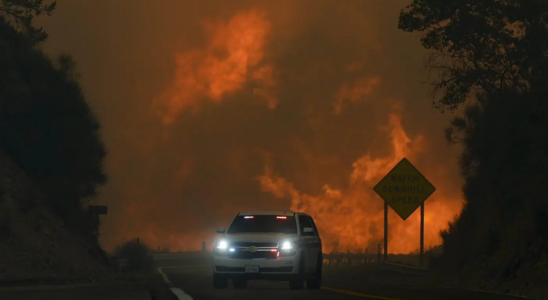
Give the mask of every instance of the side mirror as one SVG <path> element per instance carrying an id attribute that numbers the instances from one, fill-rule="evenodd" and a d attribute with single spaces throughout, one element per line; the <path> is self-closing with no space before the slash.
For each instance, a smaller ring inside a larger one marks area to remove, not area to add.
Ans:
<path id="1" fill-rule="evenodd" d="M 313 228 L 311 227 L 304 227 L 303 229 L 303 233 L 311 233 L 313 232 Z"/>
<path id="2" fill-rule="evenodd" d="M 226 230 L 225 229 L 225 228 L 220 227 L 222 228 L 217 228 L 216 232 L 220 234 L 224 234 Z"/>

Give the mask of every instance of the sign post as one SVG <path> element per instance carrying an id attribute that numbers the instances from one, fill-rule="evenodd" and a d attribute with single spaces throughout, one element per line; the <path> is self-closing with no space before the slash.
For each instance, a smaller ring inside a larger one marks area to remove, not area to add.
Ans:
<path id="1" fill-rule="evenodd" d="M 387 262 L 388 260 L 388 202 L 385 201 L 384 206 L 384 261 Z"/>
<path id="2" fill-rule="evenodd" d="M 90 219 L 91 225 L 91 229 L 97 243 L 99 243 L 99 215 L 106 215 L 108 212 L 108 207 L 106 206 L 93 206 L 93 205 L 88 207 L 88 211 Z"/>
<path id="3" fill-rule="evenodd" d="M 380 265 L 381 261 L 381 244 L 378 244 L 378 261 L 377 261 Z"/>
<path id="4" fill-rule="evenodd" d="M 384 212 L 384 260 L 387 261 L 388 255 L 388 205 L 405 221 L 420 205 L 421 209 L 420 244 L 420 259 L 422 265 L 424 248 L 424 202 L 435 190 L 435 188 L 405 157 L 374 187 L 375 192 L 385 201 Z"/>
<path id="5" fill-rule="evenodd" d="M 421 211 L 420 230 L 420 265 L 423 265 L 424 247 L 424 201 L 421 205 Z"/>

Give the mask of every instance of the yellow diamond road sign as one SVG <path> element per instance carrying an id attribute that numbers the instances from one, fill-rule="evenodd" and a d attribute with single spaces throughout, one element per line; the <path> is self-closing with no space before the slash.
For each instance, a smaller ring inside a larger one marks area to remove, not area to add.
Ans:
<path id="1" fill-rule="evenodd" d="M 392 208 L 404 221 L 435 191 L 435 188 L 405 157 L 373 188 Z"/>

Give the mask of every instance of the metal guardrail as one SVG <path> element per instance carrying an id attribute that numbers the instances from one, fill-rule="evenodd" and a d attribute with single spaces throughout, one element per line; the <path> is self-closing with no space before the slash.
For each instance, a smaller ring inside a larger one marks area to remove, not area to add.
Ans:
<path id="1" fill-rule="evenodd" d="M 343 253 L 323 253 L 324 263 L 330 265 L 355 264 L 359 264 L 378 263 L 379 256 L 377 254 Z M 153 254 L 154 259 L 158 260 L 169 259 L 194 258 L 205 257 L 211 254 L 211 252 L 194 251 L 196 252 L 187 252 L 165 253 L 157 253 Z"/>
<path id="2" fill-rule="evenodd" d="M 196 258 L 207 257 L 212 254 L 209 252 L 196 251 L 194 252 L 188 252 L 166 253 L 153 253 L 152 255 L 155 260 L 162 260 L 181 259 L 185 259 Z"/>
<path id="3" fill-rule="evenodd" d="M 348 266 L 357 266 L 369 264 L 374 264 L 385 263 L 405 267 L 419 269 L 424 269 L 426 268 L 394 261 L 385 262 L 382 256 L 377 253 L 348 253 L 323 253 L 323 261 L 324 265 L 333 267 Z M 212 252 L 192 251 L 194 252 L 159 253 L 153 254 L 154 259 L 158 261 L 165 260 L 194 259 L 208 257 Z"/>
<path id="4" fill-rule="evenodd" d="M 324 265 L 331 266 L 348 266 L 370 264 L 374 264 L 379 263 L 379 256 L 376 254 L 354 253 L 323 253 L 323 261 Z"/>
<path id="5" fill-rule="evenodd" d="M 388 261 L 389 262 L 384 262 L 384 264 L 395 266 L 402 268 L 415 270 L 419 270 L 423 271 L 428 270 L 428 268 L 424 266 L 420 266 L 405 264 L 396 262 L 392 262 Z"/>
<path id="6" fill-rule="evenodd" d="M 385 261 L 383 256 L 382 256 L 377 253 L 323 253 L 323 261 L 324 265 L 335 267 L 344 266 L 356 266 L 370 264 L 384 264 L 406 268 L 420 270 L 426 270 L 429 268 L 420 265 L 418 257 L 414 258 L 407 257 L 407 259 L 408 263 L 402 262 L 402 257 L 406 257 L 406 255 L 389 255 L 389 260 Z"/>

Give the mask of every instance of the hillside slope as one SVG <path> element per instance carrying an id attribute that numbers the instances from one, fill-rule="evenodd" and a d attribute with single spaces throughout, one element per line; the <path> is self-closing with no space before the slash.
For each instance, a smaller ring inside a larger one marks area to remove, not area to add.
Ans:
<path id="1" fill-rule="evenodd" d="M 4 153 L 0 151 L 0 285 L 43 283 L 108 282 L 117 280 L 119 276 L 108 264 L 105 256 L 98 248 L 91 245 L 65 228 L 60 220 L 49 211 L 44 203 L 42 194 L 20 168 Z"/>

